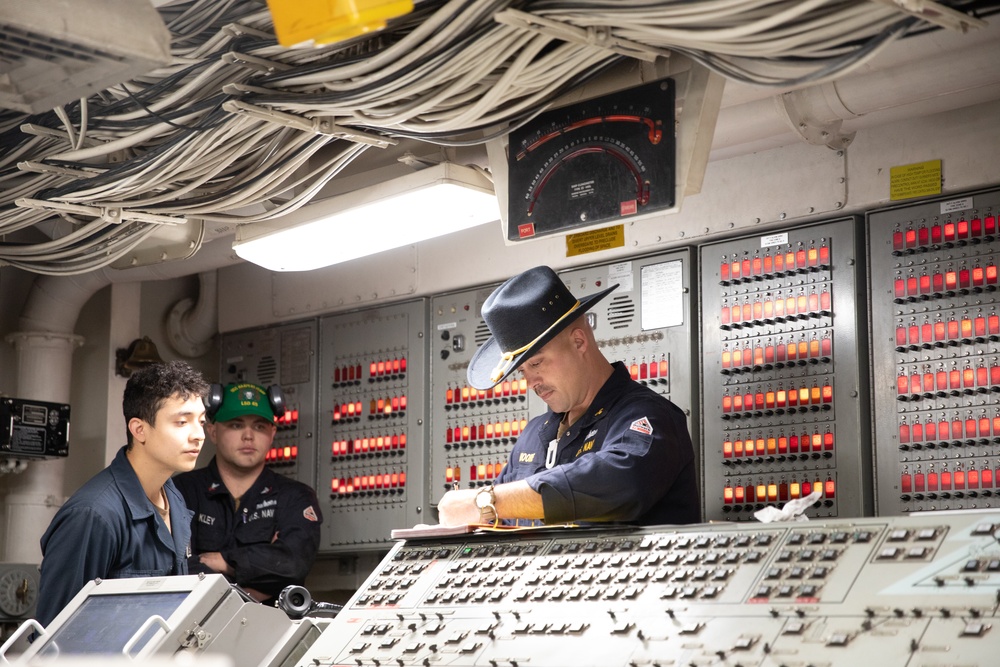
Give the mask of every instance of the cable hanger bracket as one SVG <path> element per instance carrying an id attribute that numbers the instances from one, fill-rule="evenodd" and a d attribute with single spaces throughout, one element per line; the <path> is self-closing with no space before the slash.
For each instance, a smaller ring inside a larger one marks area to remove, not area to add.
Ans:
<path id="1" fill-rule="evenodd" d="M 987 22 L 941 4 L 932 0 L 874 0 L 882 4 L 893 6 L 906 13 L 943 28 L 959 31 L 965 33 L 971 28 L 983 28 L 987 26 Z"/>
<path id="2" fill-rule="evenodd" d="M 334 123 L 329 117 L 307 117 L 258 106 L 239 100 L 227 100 L 223 105 L 223 109 L 234 114 L 244 115 L 255 119 L 273 123 L 300 130 L 381 148 L 385 148 L 398 144 L 395 139 L 366 132 Z"/>
<path id="3" fill-rule="evenodd" d="M 17 163 L 17 167 L 20 171 L 43 174 L 49 174 L 69 177 L 74 179 L 87 178 L 92 178 L 104 172 L 104 170 L 75 169 L 46 164 L 42 162 L 34 161 L 23 161 Z"/>
<path id="4" fill-rule="evenodd" d="M 28 198 L 17 198 L 14 203 L 18 207 L 37 210 L 42 210 L 88 216 L 98 218 L 110 223 L 119 224 L 132 221 L 170 226 L 187 224 L 188 220 L 184 218 L 154 214 L 131 210 L 120 207 L 100 206 L 100 207 L 39 200 Z"/>
<path id="5" fill-rule="evenodd" d="M 590 27 L 585 28 L 524 12 L 519 10 L 509 8 L 494 14 L 494 19 L 498 22 L 509 26 L 542 34 L 564 41 L 593 47 L 647 62 L 653 62 L 660 58 L 669 58 L 670 51 L 612 36 L 612 28 L 608 26 Z"/>

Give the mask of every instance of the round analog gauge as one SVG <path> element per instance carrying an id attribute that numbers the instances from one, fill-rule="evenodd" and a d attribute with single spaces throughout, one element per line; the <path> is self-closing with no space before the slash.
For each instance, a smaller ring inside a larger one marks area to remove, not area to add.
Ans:
<path id="1" fill-rule="evenodd" d="M 22 616 L 32 609 L 37 598 L 37 580 L 29 571 L 19 568 L 9 570 L 0 574 L 0 612 L 11 617 L 17 617 Z"/>

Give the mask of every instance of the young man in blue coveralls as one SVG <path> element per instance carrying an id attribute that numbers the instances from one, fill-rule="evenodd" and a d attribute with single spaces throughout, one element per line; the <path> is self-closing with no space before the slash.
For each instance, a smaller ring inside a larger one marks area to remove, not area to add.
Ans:
<path id="1" fill-rule="evenodd" d="M 58 511 L 40 541 L 43 555 L 36 620 L 46 627 L 89 580 L 98 578 L 109 579 L 187 574 L 187 558 L 190 553 L 191 515 L 170 478 L 174 473 L 194 469 L 205 438 L 203 396 L 209 387 L 200 374 L 184 362 L 175 361 L 150 366 L 132 373 L 124 390 L 123 411 L 127 427 L 127 444 L 120 449 L 111 464 L 81 487 Z"/>
<path id="2" fill-rule="evenodd" d="M 319 549 L 322 517 L 315 491 L 305 484 L 280 475 L 265 467 L 265 457 L 276 433 L 275 412 L 269 391 L 255 383 L 228 384 L 223 390 L 221 406 L 209 418 L 208 435 L 216 447 L 216 454 L 207 467 L 177 476 L 174 480 L 195 515 L 192 531 L 193 554 L 189 562 L 191 572 L 221 573 L 238 584 L 258 601 L 271 605 L 286 585 L 303 585 Z"/>
<path id="3" fill-rule="evenodd" d="M 599 349 L 585 312 L 618 286 L 578 300 L 550 267 L 540 266 L 509 279 L 489 296 L 481 310 L 492 335 L 474 354 L 467 371 L 468 383 L 479 390 L 493 387 L 519 369 L 530 388 L 548 405 L 548 412 L 531 420 L 518 438 L 506 466 L 493 485 L 477 489 L 449 490 L 438 504 L 440 522 L 445 525 L 543 520 L 547 523 L 582 522 L 619 522 L 643 525 L 698 523 L 701 513 L 693 447 L 683 411 L 668 400 L 632 379 L 622 362 L 610 363 Z"/>

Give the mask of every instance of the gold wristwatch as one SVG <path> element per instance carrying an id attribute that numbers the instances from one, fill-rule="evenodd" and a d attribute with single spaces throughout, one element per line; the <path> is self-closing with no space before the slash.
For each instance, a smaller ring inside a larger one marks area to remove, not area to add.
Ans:
<path id="1" fill-rule="evenodd" d="M 479 511 L 481 523 L 488 524 L 495 524 L 498 520 L 498 513 L 495 506 L 496 499 L 493 485 L 491 484 L 478 491 L 475 497 L 475 504 Z"/>

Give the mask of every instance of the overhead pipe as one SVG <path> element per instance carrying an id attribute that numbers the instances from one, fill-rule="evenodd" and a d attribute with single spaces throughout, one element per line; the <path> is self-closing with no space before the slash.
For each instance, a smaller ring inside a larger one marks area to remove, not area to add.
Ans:
<path id="1" fill-rule="evenodd" d="M 119 283 L 176 278 L 201 272 L 199 304 L 181 306 L 186 300 L 180 302 L 172 309 L 180 313 L 178 326 L 191 325 L 191 332 L 180 329 L 179 336 L 192 343 L 212 341 L 216 298 L 216 269 L 240 262 L 225 240 L 205 244 L 195 256 L 189 260 L 124 270 L 106 268 L 77 276 L 41 276 L 33 283 L 19 322 L 19 331 L 7 335 L 6 340 L 15 346 L 17 357 L 17 392 L 23 398 L 69 404 L 72 372 L 72 352 L 84 343 L 83 337 L 72 334 L 81 310 L 94 294 L 111 283 Z M 39 539 L 64 500 L 61 492 L 65 476 L 66 459 L 32 462 L 16 474 L 5 475 L 6 493 L 3 502 L 5 532 L 0 560 L 8 562 L 38 563 L 41 559 Z"/>

